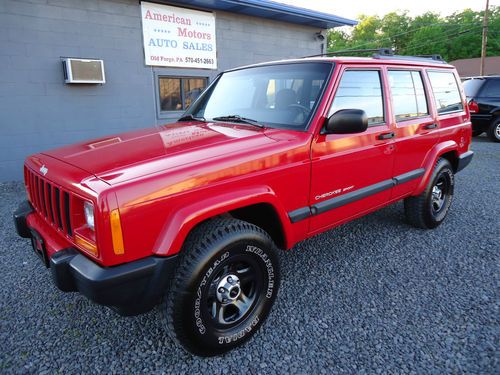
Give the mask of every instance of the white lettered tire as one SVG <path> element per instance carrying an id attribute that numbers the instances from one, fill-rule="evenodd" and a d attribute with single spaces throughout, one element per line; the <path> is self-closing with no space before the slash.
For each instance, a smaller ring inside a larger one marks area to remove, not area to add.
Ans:
<path id="1" fill-rule="evenodd" d="M 267 317 L 277 295 L 280 282 L 280 270 L 276 247 L 267 233 L 257 226 L 240 220 L 223 218 L 211 220 L 201 224 L 190 234 L 183 248 L 179 266 L 174 276 L 162 307 L 164 312 L 169 333 L 175 341 L 191 353 L 202 356 L 210 356 L 222 354 L 244 343 L 256 332 Z"/>

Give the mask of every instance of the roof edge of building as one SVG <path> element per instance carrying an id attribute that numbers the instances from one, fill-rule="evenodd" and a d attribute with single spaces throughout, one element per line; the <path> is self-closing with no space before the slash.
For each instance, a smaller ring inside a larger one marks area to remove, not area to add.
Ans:
<path id="1" fill-rule="evenodd" d="M 331 14 L 268 0 L 213 0 L 209 1 L 205 0 L 152 0 L 154 1 L 172 5 L 213 10 L 218 10 L 242 14 L 296 24 L 303 25 L 325 29 L 343 26 L 353 26 L 358 24 L 358 21 L 349 19 Z"/>

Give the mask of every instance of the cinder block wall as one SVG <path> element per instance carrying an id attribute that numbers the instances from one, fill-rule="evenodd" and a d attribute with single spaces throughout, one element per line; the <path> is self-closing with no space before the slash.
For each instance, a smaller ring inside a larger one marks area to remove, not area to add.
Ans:
<path id="1" fill-rule="evenodd" d="M 82 140 L 173 121 L 177 115 L 167 118 L 158 118 L 156 106 L 156 80 L 159 75 L 205 76 L 211 79 L 223 70 L 241 65 L 320 53 L 320 43 L 313 38 L 318 29 L 224 12 L 215 12 L 218 59 L 218 70 L 174 69 L 145 66 L 142 44 L 142 34 L 139 2 L 132 0 L 0 0 L 0 181 L 22 180 L 22 164 L 27 155 Z M 103 85 L 66 85 L 63 79 L 61 57 L 99 58 L 104 60 L 107 83 Z"/>

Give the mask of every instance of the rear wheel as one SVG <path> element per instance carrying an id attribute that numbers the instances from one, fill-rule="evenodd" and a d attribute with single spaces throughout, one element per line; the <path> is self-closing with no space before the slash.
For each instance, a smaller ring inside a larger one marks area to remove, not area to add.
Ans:
<path id="1" fill-rule="evenodd" d="M 420 195 L 406 198 L 404 201 L 405 214 L 409 223 L 417 228 L 430 229 L 435 228 L 443 222 L 447 214 L 452 201 L 454 186 L 454 174 L 450 163 L 447 159 L 440 158 L 436 164 L 428 184 L 425 190 Z"/>
<path id="2" fill-rule="evenodd" d="M 488 135 L 491 140 L 496 142 L 500 142 L 500 118 L 498 119 L 493 120 L 487 132 Z"/>
<path id="3" fill-rule="evenodd" d="M 222 354 L 244 343 L 255 333 L 266 318 L 276 297 L 279 286 L 279 262 L 274 244 L 266 232 L 256 226 L 243 221 L 232 219 L 214 219 L 202 224 L 191 233 L 185 244 L 179 267 L 165 299 L 164 311 L 170 335 L 188 351 L 196 355 L 207 356 Z"/>

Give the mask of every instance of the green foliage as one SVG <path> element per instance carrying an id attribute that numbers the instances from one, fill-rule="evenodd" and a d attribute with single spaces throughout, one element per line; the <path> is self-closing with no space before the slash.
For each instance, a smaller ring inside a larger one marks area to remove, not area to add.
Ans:
<path id="1" fill-rule="evenodd" d="M 393 48 L 397 54 L 406 55 L 416 55 L 439 54 L 449 61 L 458 59 L 479 57 L 481 53 L 482 27 L 484 11 L 477 12 L 467 9 L 446 17 L 430 12 L 411 18 L 406 11 L 388 13 L 384 17 L 360 15 L 359 22 L 350 33 L 343 30 L 332 29 L 328 31 L 328 52 L 346 51 L 360 49 L 387 48 Z M 500 56 L 500 6 L 491 6 L 489 12 L 489 19 L 487 56 Z"/>

